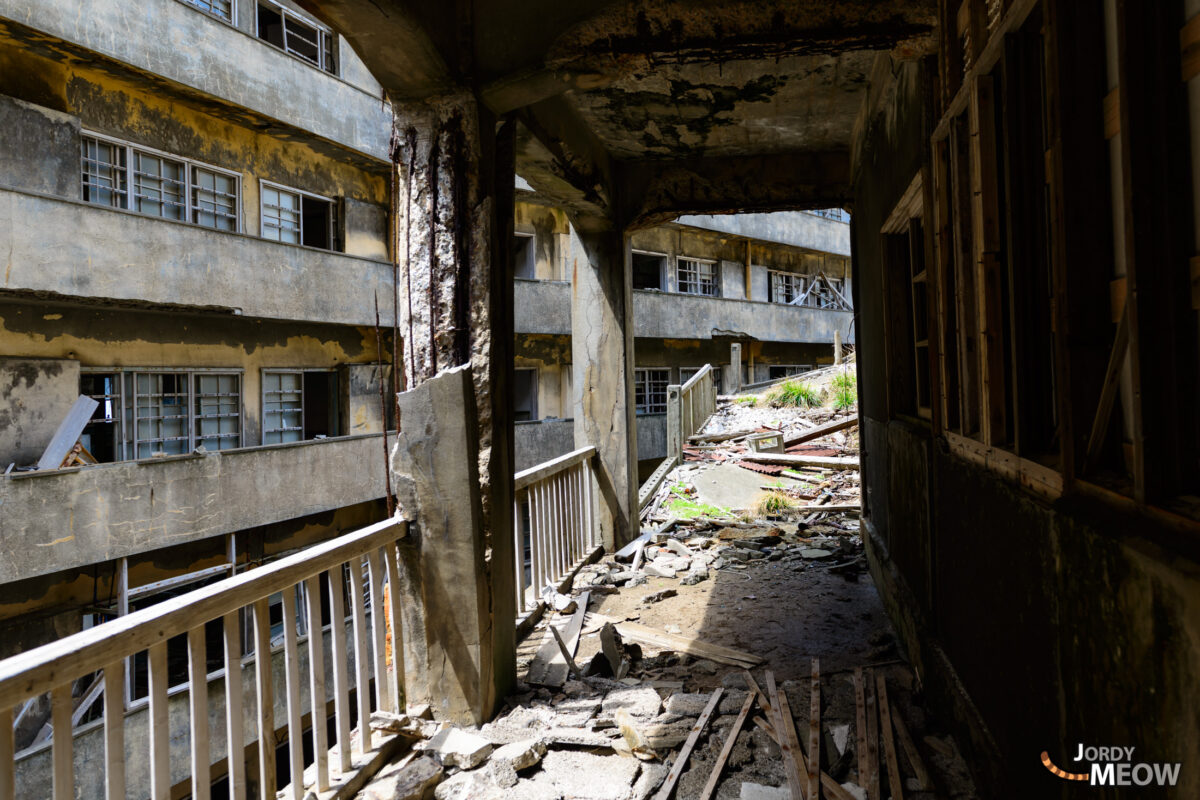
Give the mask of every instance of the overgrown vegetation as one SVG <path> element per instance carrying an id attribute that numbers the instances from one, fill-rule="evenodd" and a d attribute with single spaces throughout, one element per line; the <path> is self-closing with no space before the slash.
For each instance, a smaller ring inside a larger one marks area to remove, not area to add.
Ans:
<path id="1" fill-rule="evenodd" d="M 735 398 L 735 402 L 740 405 L 748 407 L 757 407 L 759 400 L 758 396 L 748 395 L 746 396 L 742 396 Z"/>
<path id="2" fill-rule="evenodd" d="M 822 404 L 819 392 L 810 384 L 791 380 L 786 380 L 768 392 L 765 399 L 773 406 L 817 407 Z"/>
<path id="3" fill-rule="evenodd" d="M 700 516 L 715 517 L 724 517 L 730 514 L 731 510 L 700 502 L 693 499 L 694 489 L 683 483 L 677 483 L 670 488 L 672 497 L 664 506 L 670 515 L 683 520 L 693 519 Z"/>
<path id="4" fill-rule="evenodd" d="M 798 502 L 786 494 L 775 491 L 767 491 L 759 495 L 753 503 L 752 510 L 756 516 L 762 517 L 780 516 L 798 508 Z"/>
<path id="5" fill-rule="evenodd" d="M 834 377 L 831 384 L 832 398 L 832 404 L 835 409 L 842 410 L 854 407 L 857 401 L 856 378 L 852 372 L 843 372 Z"/>

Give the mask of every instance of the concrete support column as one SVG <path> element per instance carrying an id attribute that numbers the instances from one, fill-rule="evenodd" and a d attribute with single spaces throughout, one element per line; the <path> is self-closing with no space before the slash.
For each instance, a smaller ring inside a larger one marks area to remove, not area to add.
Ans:
<path id="1" fill-rule="evenodd" d="M 396 106 L 394 215 L 397 288 L 395 319 L 390 303 L 380 302 L 387 324 L 396 323 L 402 345 L 395 354 L 409 390 L 398 404 L 399 440 L 393 453 L 392 468 L 400 509 L 416 519 L 403 549 L 406 669 L 412 701 L 429 702 L 439 713 L 461 722 L 487 720 L 515 681 L 515 601 L 512 524 L 513 433 L 511 392 L 513 364 L 512 251 L 515 139 L 514 122 L 498 126 L 495 117 L 470 94 L 461 94 L 426 103 Z M 438 449 L 470 462 L 456 471 Z M 453 388 L 465 382 L 468 398 L 452 403 Z M 451 388 L 425 387 L 444 376 Z M 475 494 L 468 492 L 462 481 L 475 483 Z M 478 499 L 477 514 L 465 512 Z"/>
<path id="2" fill-rule="evenodd" d="M 742 383 L 741 348 L 741 343 L 734 343 L 730 345 L 730 367 L 724 382 L 725 384 L 724 391 L 729 394 L 735 394 L 740 391 Z"/>
<path id="3" fill-rule="evenodd" d="M 842 339 L 840 330 L 835 330 L 834 332 L 833 353 L 835 365 L 842 365 L 843 353 Z"/>
<path id="4" fill-rule="evenodd" d="M 599 453 L 597 517 L 603 544 L 611 550 L 624 544 L 637 532 L 637 454 L 634 394 L 634 354 L 631 280 L 631 252 L 627 236 L 617 231 L 577 232 L 578 244 L 572 270 L 572 346 L 575 447 L 594 445 Z"/>

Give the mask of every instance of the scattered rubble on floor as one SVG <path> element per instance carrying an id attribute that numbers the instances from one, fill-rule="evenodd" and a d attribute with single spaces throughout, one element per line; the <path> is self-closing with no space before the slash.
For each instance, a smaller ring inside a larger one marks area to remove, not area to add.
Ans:
<path id="1" fill-rule="evenodd" d="M 868 581 L 858 581 L 866 568 L 855 512 L 860 498 L 856 470 L 823 468 L 769 479 L 734 467 L 749 462 L 744 443 L 728 439 L 703 445 L 701 461 L 691 455 L 670 474 L 643 518 L 643 534 L 622 550 L 577 570 L 570 591 L 545 591 L 546 616 L 522 644 L 517 666 L 523 681 L 496 718 L 474 730 L 454 728 L 422 720 L 391 721 L 392 728 L 421 738 L 408 782 L 392 768 L 386 779 L 411 791 L 386 797 L 446 800 L 766 800 L 807 797 L 812 782 L 820 782 L 822 796 L 831 800 L 974 798 L 974 788 L 952 741 L 923 713 L 916 677 L 899 656 L 881 613 L 864 608 L 879 601 Z M 833 458 L 857 458 L 856 417 L 817 410 L 742 408 L 771 416 L 786 440 L 832 420 L 839 428 L 805 444 Z M 727 474 L 720 469 L 751 475 L 749 501 L 736 511 L 717 507 L 689 516 L 678 511 L 702 505 L 697 487 Z M 806 614 L 820 616 L 834 633 L 797 637 L 786 624 Z M 749 427 L 743 417 L 719 412 L 709 424 Z M 770 514 L 764 513 L 763 495 L 788 497 Z M 796 646 L 816 647 L 823 670 Z M 808 754 L 815 753 L 813 774 L 808 772 Z"/>

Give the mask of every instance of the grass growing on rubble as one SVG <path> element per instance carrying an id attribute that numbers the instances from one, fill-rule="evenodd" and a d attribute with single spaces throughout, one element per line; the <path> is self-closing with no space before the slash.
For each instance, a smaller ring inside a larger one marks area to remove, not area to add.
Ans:
<path id="1" fill-rule="evenodd" d="M 857 403 L 856 379 L 853 373 L 846 372 L 835 376 L 832 381 L 832 403 L 834 408 L 840 410 L 852 408 Z"/>
<path id="2" fill-rule="evenodd" d="M 752 395 L 736 397 L 735 402 L 740 405 L 747 407 L 756 407 L 759 401 L 759 397 Z"/>
<path id="3" fill-rule="evenodd" d="M 765 398 L 773 406 L 817 407 L 822 403 L 819 391 L 809 384 L 791 380 L 787 380 L 769 391 Z"/>
<path id="4" fill-rule="evenodd" d="M 693 519 L 700 516 L 717 517 L 729 516 L 730 510 L 699 502 L 689 497 L 695 491 L 682 482 L 671 487 L 671 500 L 664 505 L 670 515 L 682 520 Z"/>
<path id="5" fill-rule="evenodd" d="M 778 516 L 794 510 L 799 506 L 793 498 L 779 492 L 769 491 L 763 493 L 756 497 L 751 509 L 757 517 L 762 517 Z"/>

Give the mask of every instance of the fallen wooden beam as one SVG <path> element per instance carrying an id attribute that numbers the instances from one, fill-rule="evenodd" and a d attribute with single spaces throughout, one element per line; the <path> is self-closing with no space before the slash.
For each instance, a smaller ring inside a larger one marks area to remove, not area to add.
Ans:
<path id="1" fill-rule="evenodd" d="M 573 655 L 569 650 L 561 635 L 555 627 L 549 625 L 549 630 L 552 634 L 567 665 L 570 673 L 574 675 L 578 678 L 582 678 L 582 672 L 576 664 L 574 660 Z"/>
<path id="2" fill-rule="evenodd" d="M 881 672 L 876 675 L 881 732 L 888 772 L 888 779 L 892 800 L 903 800 L 903 779 L 900 773 L 895 743 L 893 738 L 890 706 L 887 694 L 885 674 Z"/>
<path id="3" fill-rule="evenodd" d="M 821 783 L 825 793 L 834 800 L 856 800 L 856 798 L 846 790 L 831 776 L 826 772 L 822 771 L 820 775 Z M 779 741 L 775 729 L 762 716 L 756 716 L 753 721 L 762 730 L 778 745 Z M 797 761 L 797 768 L 805 774 L 808 770 L 807 761 L 804 756 L 803 752 L 799 751 L 795 754 Z"/>
<path id="4" fill-rule="evenodd" d="M 892 720 L 897 736 L 916 777 L 922 791 L 934 791 L 934 785 L 917 747 L 899 713 L 892 714 Z"/>
<path id="5" fill-rule="evenodd" d="M 864 683 L 863 671 L 861 667 L 855 667 L 853 676 L 856 704 L 856 751 L 858 775 L 858 783 L 865 789 L 869 768 L 869 762 L 867 754 L 867 740 Z"/>
<path id="6" fill-rule="evenodd" d="M 749 462 L 793 466 L 804 466 L 835 470 L 857 470 L 861 467 L 858 457 L 834 457 L 808 456 L 800 454 L 774 453 L 756 453 L 751 456 L 747 456 L 744 460 Z"/>
<path id="7" fill-rule="evenodd" d="M 558 631 L 554 630 L 546 632 L 544 640 L 528 670 L 527 682 L 536 685 L 555 687 L 560 687 L 565 683 L 570 668 L 556 640 Z M 563 639 L 566 650 L 573 654 L 577 647 L 590 597 L 590 592 L 585 592 L 578 598 L 576 610 L 566 624 Z M 553 629 L 553 620 L 547 626 Z"/>
<path id="8" fill-rule="evenodd" d="M 823 505 L 808 505 L 800 507 L 798 511 L 815 512 L 844 513 L 861 511 L 861 502 L 853 503 L 831 503 Z"/>
<path id="9" fill-rule="evenodd" d="M 765 677 L 771 702 L 775 710 L 775 727 L 777 734 L 777 742 L 782 754 L 792 800 L 805 800 L 804 787 L 795 754 L 799 746 L 790 709 L 785 708 L 786 697 L 778 692 L 772 671 L 766 670 Z"/>
<path id="10" fill-rule="evenodd" d="M 820 785 L 819 773 L 820 759 L 821 715 L 820 711 L 821 705 L 819 659 L 814 657 L 812 663 L 810 702 L 810 720 L 807 773 L 809 798 L 819 799 Z"/>
<path id="11" fill-rule="evenodd" d="M 865 785 L 861 784 L 867 791 L 869 800 L 880 800 L 879 760 L 878 747 L 878 725 L 876 711 L 876 705 L 874 675 L 872 670 L 868 668 L 864 674 L 864 688 L 866 699 L 865 705 L 866 711 L 867 753 L 868 769 Z"/>
<path id="12" fill-rule="evenodd" d="M 762 662 L 762 658 L 744 652 L 705 642 L 694 638 L 671 634 L 636 623 L 619 621 L 593 613 L 592 619 L 601 622 L 612 622 L 623 637 L 646 644 L 673 651 L 697 656 L 732 666 L 747 668 L 755 666 Z"/>
<path id="13" fill-rule="evenodd" d="M 738 735 L 755 701 L 755 696 L 754 692 L 748 692 L 746 699 L 735 722 L 730 730 L 726 740 L 710 774 L 709 778 L 698 800 L 709 800 L 715 791 L 725 764 L 732 750 Z"/>
<path id="14" fill-rule="evenodd" d="M 856 426 L 859 421 L 858 414 L 844 419 L 835 421 L 803 432 L 798 435 L 784 440 L 784 446 L 788 447 L 808 442 L 847 428 Z"/>
<path id="15" fill-rule="evenodd" d="M 692 443 L 719 443 L 750 435 L 761 431 L 757 428 L 734 431 L 705 435 L 694 435 L 688 437 L 688 441 Z"/>
<path id="16" fill-rule="evenodd" d="M 706 726 L 718 705 L 723 689 L 718 687 L 713 693 L 711 698 L 682 747 L 666 779 L 656 796 L 654 800 L 668 800 L 701 733 Z"/>

